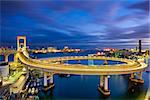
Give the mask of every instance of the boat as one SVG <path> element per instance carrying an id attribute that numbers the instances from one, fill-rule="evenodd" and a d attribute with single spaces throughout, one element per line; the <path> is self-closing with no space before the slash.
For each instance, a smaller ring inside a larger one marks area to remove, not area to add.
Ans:
<path id="1" fill-rule="evenodd" d="M 36 93 L 35 92 L 35 88 L 33 87 L 31 91 L 32 94 Z"/>

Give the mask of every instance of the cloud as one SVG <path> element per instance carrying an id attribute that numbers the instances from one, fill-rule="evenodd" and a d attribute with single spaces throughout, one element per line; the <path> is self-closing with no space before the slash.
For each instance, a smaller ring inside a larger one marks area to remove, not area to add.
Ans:
<path id="1" fill-rule="evenodd" d="M 70 36 L 73 36 L 73 34 L 70 34 L 72 33 L 64 29 L 54 27 L 48 26 L 42 24 L 41 26 L 40 24 L 41 29 L 53 31 L 60 32 L 58 33 L 62 34 Z"/>
<path id="2" fill-rule="evenodd" d="M 147 0 L 145 1 L 131 5 L 127 8 L 132 9 L 136 9 L 134 10 L 138 9 L 136 10 L 142 10 L 148 12 L 149 12 L 149 4 L 150 4 L 149 0 Z"/>
<path id="3" fill-rule="evenodd" d="M 133 30 L 125 32 L 122 34 L 131 34 L 135 32 L 136 31 Z"/>
<path id="4" fill-rule="evenodd" d="M 30 38 L 29 41 L 33 43 L 39 42 L 49 44 L 47 43 L 52 43 L 55 45 L 68 44 L 80 45 L 80 43 L 85 46 L 85 45 L 89 46 L 94 47 L 102 45 L 107 46 L 115 45 L 117 46 L 121 43 L 127 43 L 131 44 L 139 39 L 147 39 L 149 36 L 149 22 L 150 24 L 149 17 L 146 11 L 149 11 L 147 1 L 136 1 L 126 0 L 125 2 L 122 0 L 117 1 L 111 0 L 79 0 L 75 1 L 67 0 L 62 0 L 40 1 L 36 1 L 1 1 L 1 11 L 2 18 L 1 25 L 1 41 L 3 44 L 8 43 L 13 43 L 15 40 L 17 35 L 26 35 Z M 9 40 L 4 39 L 7 37 L 13 38 Z M 110 44 L 113 42 L 115 44 Z M 106 45 L 103 44 L 106 43 Z"/>

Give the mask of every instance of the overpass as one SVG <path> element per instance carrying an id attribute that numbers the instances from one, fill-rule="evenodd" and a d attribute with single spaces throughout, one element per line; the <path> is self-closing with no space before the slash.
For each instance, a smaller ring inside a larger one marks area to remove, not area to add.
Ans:
<path id="1" fill-rule="evenodd" d="M 100 57 L 92 56 L 94 57 L 84 56 L 73 56 L 67 57 L 51 58 L 47 60 L 42 61 L 40 60 L 29 58 L 26 57 L 23 53 L 24 52 L 19 52 L 21 53 L 17 53 L 16 55 L 21 62 L 32 67 L 44 70 L 48 70 L 46 71 L 56 73 L 68 74 L 72 74 L 89 75 L 107 75 L 124 74 L 129 74 L 140 71 L 144 70 L 146 68 L 146 64 L 142 63 L 144 65 L 141 65 L 141 63 L 126 59 L 110 57 Z M 51 63 L 55 61 L 60 61 L 77 60 L 88 60 L 86 59 L 99 60 L 113 60 L 118 61 L 125 62 L 125 64 L 107 65 L 92 66 L 77 64 L 61 64 Z"/>
<path id="2" fill-rule="evenodd" d="M 3 55 L 5 59 L 5 62 L 8 62 L 8 57 L 11 53 L 12 54 L 16 53 L 16 50 L 12 49 L 4 48 L 0 48 L 0 55 Z"/>
<path id="3" fill-rule="evenodd" d="M 100 57 L 94 56 L 76 56 L 52 58 L 47 59 L 43 61 L 42 60 L 34 59 L 30 58 L 28 53 L 25 47 L 20 48 L 19 46 L 18 51 L 15 56 L 15 61 L 17 62 L 19 61 L 24 64 L 36 69 L 40 69 L 44 71 L 44 85 L 46 88 L 47 90 L 47 80 L 50 79 L 50 89 L 53 85 L 54 87 L 53 80 L 53 75 L 56 74 L 60 73 L 63 74 L 68 74 L 87 75 L 100 75 L 100 84 L 98 88 L 104 95 L 110 95 L 110 92 L 108 88 L 108 75 L 113 75 L 118 74 L 116 75 L 125 74 L 131 74 L 131 78 L 130 76 L 131 81 L 139 82 L 140 83 L 144 83 L 144 81 L 142 78 L 142 71 L 148 66 L 143 62 L 135 61 L 127 59 L 118 58 L 110 57 L 104 57 L 98 56 Z M 53 63 L 59 61 L 78 60 L 86 60 L 84 59 L 91 60 L 111 60 L 124 62 L 124 64 L 108 65 L 91 66 L 78 64 L 65 64 L 59 63 L 61 64 L 55 63 Z M 135 75 L 139 76 L 138 77 L 138 79 L 135 78 Z M 18 45 L 20 44 L 18 43 L 17 43 Z M 26 41 L 25 39 L 24 41 Z"/>

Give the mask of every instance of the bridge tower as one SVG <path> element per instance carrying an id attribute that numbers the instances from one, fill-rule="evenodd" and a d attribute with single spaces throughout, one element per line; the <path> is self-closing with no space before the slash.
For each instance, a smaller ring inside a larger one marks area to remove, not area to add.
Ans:
<path id="1" fill-rule="evenodd" d="M 17 36 L 17 48 L 18 52 L 21 48 L 26 48 L 26 36 Z M 21 41 L 22 40 L 24 41 Z"/>
<path id="2" fill-rule="evenodd" d="M 24 55 L 27 57 L 29 57 L 29 55 L 26 51 L 26 36 L 17 36 L 17 51 L 21 51 L 19 50 L 23 51 Z M 18 57 L 16 53 L 14 57 L 14 62 L 18 62 Z M 25 51 L 25 52 L 24 53 L 24 51 Z"/>

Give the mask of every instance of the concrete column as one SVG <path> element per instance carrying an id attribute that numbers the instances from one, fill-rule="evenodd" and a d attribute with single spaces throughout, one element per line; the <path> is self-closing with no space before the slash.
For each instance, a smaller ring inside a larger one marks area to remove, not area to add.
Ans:
<path id="1" fill-rule="evenodd" d="M 26 49 L 26 37 L 24 37 L 24 46 Z"/>
<path id="2" fill-rule="evenodd" d="M 99 85 L 98 90 L 104 94 L 105 95 L 110 95 L 110 91 L 108 87 L 108 78 L 109 78 L 106 74 L 104 77 L 104 75 L 100 77 L 100 87 Z"/>
<path id="3" fill-rule="evenodd" d="M 100 87 L 104 87 L 104 76 L 102 76 L 104 75 L 100 76 Z"/>
<path id="4" fill-rule="evenodd" d="M 142 72 L 139 72 L 138 76 L 141 81 L 142 79 Z"/>
<path id="5" fill-rule="evenodd" d="M 29 69 L 27 65 L 26 68 L 27 76 L 29 76 Z"/>
<path id="6" fill-rule="evenodd" d="M 18 58 L 17 54 L 14 54 L 14 62 L 18 62 Z"/>
<path id="7" fill-rule="evenodd" d="M 17 36 L 17 49 L 19 52 L 20 47 L 19 38 Z"/>
<path id="8" fill-rule="evenodd" d="M 81 63 L 81 60 L 78 60 L 78 63 Z"/>
<path id="9" fill-rule="evenodd" d="M 5 56 L 4 54 L 5 62 L 8 62 L 8 56 L 10 56 L 6 54 Z"/>
<path id="10" fill-rule="evenodd" d="M 40 77 L 42 77 L 44 73 L 43 70 L 40 70 Z"/>
<path id="11" fill-rule="evenodd" d="M 133 79 L 134 77 L 134 73 L 132 73 L 130 77 Z"/>
<path id="12" fill-rule="evenodd" d="M 144 81 L 142 78 L 142 71 L 136 74 L 137 78 L 135 77 L 131 74 L 130 80 L 137 83 L 142 83 L 143 85 Z M 134 74 L 134 73 L 133 72 L 133 74 Z"/>
<path id="13" fill-rule="evenodd" d="M 66 64 L 68 64 L 68 60 L 66 60 Z"/>
<path id="14" fill-rule="evenodd" d="M 50 84 L 54 83 L 53 82 L 53 75 L 51 75 L 50 78 Z"/>
<path id="15" fill-rule="evenodd" d="M 104 63 L 105 66 L 106 64 L 107 66 L 108 62 L 105 58 Z"/>
<path id="16" fill-rule="evenodd" d="M 105 76 L 104 79 L 104 90 L 108 91 L 108 76 Z"/>
<path id="17" fill-rule="evenodd" d="M 47 75 L 45 71 L 44 74 L 44 86 L 47 86 Z"/>
<path id="18" fill-rule="evenodd" d="M 0 86 L 4 85 L 3 84 L 3 77 L 1 76 L 1 72 L 0 75 Z"/>
<path id="19" fill-rule="evenodd" d="M 149 55 L 146 55 L 146 64 L 148 64 L 149 60 Z"/>
<path id="20" fill-rule="evenodd" d="M 88 64 L 89 66 L 93 66 L 94 65 L 94 61 L 92 60 L 88 60 Z"/>

